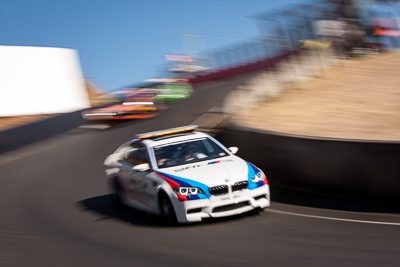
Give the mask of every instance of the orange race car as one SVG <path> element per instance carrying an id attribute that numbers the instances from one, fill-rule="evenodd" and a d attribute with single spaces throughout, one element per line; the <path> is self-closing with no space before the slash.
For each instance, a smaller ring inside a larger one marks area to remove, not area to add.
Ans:
<path id="1" fill-rule="evenodd" d="M 157 115 L 162 111 L 169 108 L 161 101 L 157 97 L 157 92 L 153 89 L 142 89 L 140 90 L 132 91 L 132 93 L 123 100 L 123 102 L 103 107 L 89 109 L 82 112 L 82 117 L 87 120 L 114 120 L 137 119 L 141 119 L 153 117 Z"/>

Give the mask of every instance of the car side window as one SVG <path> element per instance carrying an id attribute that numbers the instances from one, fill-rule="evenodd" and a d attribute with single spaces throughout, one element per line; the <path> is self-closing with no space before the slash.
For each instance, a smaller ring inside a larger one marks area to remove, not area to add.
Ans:
<path id="1" fill-rule="evenodd" d="M 125 152 L 124 159 L 127 162 L 134 165 L 140 165 L 138 164 L 148 163 L 147 154 L 146 156 L 146 151 L 145 147 L 137 143 L 134 143 L 130 145 Z"/>

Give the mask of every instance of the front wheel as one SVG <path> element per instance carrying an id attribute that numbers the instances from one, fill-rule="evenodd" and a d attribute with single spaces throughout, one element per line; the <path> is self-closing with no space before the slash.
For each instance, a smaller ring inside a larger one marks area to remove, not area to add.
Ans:
<path id="1" fill-rule="evenodd" d="M 170 225 L 176 224 L 177 220 L 176 221 L 176 216 L 175 211 L 170 199 L 169 198 L 165 193 L 161 193 L 159 197 L 159 202 L 160 216 L 163 223 Z"/>
<path id="2" fill-rule="evenodd" d="M 121 195 L 122 195 L 122 190 L 117 180 L 116 181 L 116 177 L 115 177 L 110 180 L 110 186 L 113 193 L 112 194 L 112 198 L 114 205 L 118 208 L 119 208 L 123 207 L 123 203 Z"/>

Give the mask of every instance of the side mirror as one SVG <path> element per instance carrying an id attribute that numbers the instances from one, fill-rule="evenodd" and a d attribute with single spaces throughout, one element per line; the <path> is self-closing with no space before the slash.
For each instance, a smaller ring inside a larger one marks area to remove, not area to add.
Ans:
<path id="1" fill-rule="evenodd" d="M 105 160 L 103 164 L 106 166 L 113 167 L 121 165 L 117 162 L 120 160 L 120 155 L 118 154 L 112 154 L 108 156 Z"/>
<path id="2" fill-rule="evenodd" d="M 135 165 L 132 169 L 135 171 L 143 172 L 149 170 L 150 168 L 148 163 L 142 163 L 144 164 Z"/>
<path id="3" fill-rule="evenodd" d="M 238 151 L 239 150 L 238 147 L 229 147 L 228 149 L 232 154 L 236 154 Z"/>

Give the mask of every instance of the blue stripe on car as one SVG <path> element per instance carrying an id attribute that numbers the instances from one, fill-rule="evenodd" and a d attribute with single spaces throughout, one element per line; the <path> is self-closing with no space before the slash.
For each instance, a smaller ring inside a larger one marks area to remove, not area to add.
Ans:
<path id="1" fill-rule="evenodd" d="M 262 181 L 257 183 L 254 183 L 251 181 L 254 175 L 259 172 L 259 170 L 251 164 L 247 162 L 246 163 L 248 167 L 248 189 L 252 190 L 257 188 L 265 184 Z"/>
<path id="2" fill-rule="evenodd" d="M 260 181 L 256 183 L 257 185 L 257 187 L 260 187 L 266 184 L 262 181 Z"/>
<path id="3" fill-rule="evenodd" d="M 199 199 L 203 199 L 207 198 L 202 194 L 198 194 L 200 195 L 190 195 L 186 196 L 187 198 L 187 200 L 194 200 Z"/>

